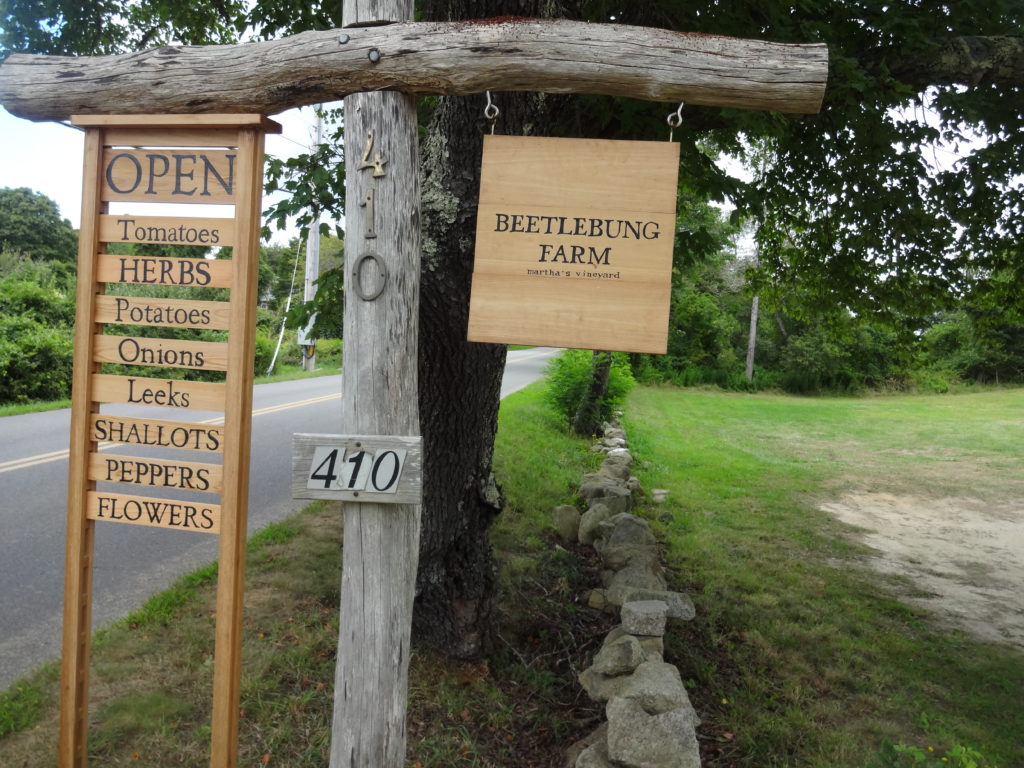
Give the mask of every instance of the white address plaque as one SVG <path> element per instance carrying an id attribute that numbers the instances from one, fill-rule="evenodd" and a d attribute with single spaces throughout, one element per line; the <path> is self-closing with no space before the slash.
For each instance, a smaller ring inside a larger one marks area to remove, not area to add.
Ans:
<path id="1" fill-rule="evenodd" d="M 421 437 L 363 436 L 315 434 L 294 434 L 293 439 L 293 498 L 400 504 L 420 504 L 422 492 Z"/>

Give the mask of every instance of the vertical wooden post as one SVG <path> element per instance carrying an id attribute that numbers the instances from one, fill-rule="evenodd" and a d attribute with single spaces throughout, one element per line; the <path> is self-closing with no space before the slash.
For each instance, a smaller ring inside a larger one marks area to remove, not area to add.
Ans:
<path id="1" fill-rule="evenodd" d="M 346 193 L 346 286 L 342 416 L 342 431 L 354 434 L 411 436 L 419 434 L 417 369 L 420 231 L 417 131 L 415 98 L 395 91 L 352 95 L 345 99 Z M 332 768 L 401 768 L 404 764 L 410 633 L 419 540 L 419 505 L 345 504 L 344 545 L 340 625 L 330 764 Z M 412 0 L 344 0 L 344 23 L 349 28 L 412 19 Z M 385 50 L 377 52 L 382 59 L 390 54 Z"/>
<path id="2" fill-rule="evenodd" d="M 102 292 L 97 284 L 96 264 L 100 248 L 98 215 L 106 212 L 106 203 L 100 204 L 101 169 L 104 132 L 102 128 L 89 128 L 86 133 L 84 152 L 84 176 L 81 227 L 79 241 L 76 324 L 75 328 L 67 515 L 67 526 L 63 628 L 60 729 L 58 756 L 60 768 L 85 768 L 87 759 L 88 701 L 88 682 L 91 639 L 92 570 L 95 522 L 86 518 L 87 493 L 95 488 L 95 483 L 88 480 L 88 455 L 96 448 L 89 431 L 89 417 L 99 409 L 92 398 L 93 374 L 99 366 L 92 362 L 92 337 L 98 330 L 95 320 L 95 294 Z"/>
<path id="3" fill-rule="evenodd" d="M 236 202 L 236 236 L 232 254 L 233 274 L 226 388 L 224 465 L 221 504 L 225 513 L 221 521 L 216 618 L 211 755 L 211 768 L 234 768 L 237 764 L 242 642 L 242 632 L 248 496 L 256 300 L 256 273 L 258 268 L 264 137 L 262 127 L 239 127 L 238 152 L 238 181 L 240 190 Z"/>

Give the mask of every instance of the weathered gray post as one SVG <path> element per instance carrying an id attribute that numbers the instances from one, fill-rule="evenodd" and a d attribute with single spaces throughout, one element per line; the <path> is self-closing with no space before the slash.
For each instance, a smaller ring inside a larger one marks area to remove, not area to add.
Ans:
<path id="1" fill-rule="evenodd" d="M 346 167 L 346 268 L 343 369 L 342 430 L 349 434 L 419 436 L 417 361 L 420 254 L 420 199 L 415 98 L 409 94 L 387 91 L 353 94 L 344 100 Z M 338 659 L 336 669 L 331 768 L 401 768 L 405 758 L 405 731 L 411 622 L 419 537 L 419 506 L 345 502 L 343 571 Z M 412 18 L 413 0 L 344 0 L 344 27 L 374 26 Z M 368 66 L 375 66 L 387 52 L 372 48 L 367 52 Z M 349 44 L 342 33 L 338 46 Z"/>

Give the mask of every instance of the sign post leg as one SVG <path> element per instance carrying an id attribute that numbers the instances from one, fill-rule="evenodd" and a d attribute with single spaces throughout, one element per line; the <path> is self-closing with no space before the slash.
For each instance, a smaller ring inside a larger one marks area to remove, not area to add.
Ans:
<path id="1" fill-rule="evenodd" d="M 255 273 L 258 267 L 262 165 L 264 137 L 261 130 L 239 129 L 239 171 L 242 192 L 236 202 L 237 239 L 232 255 L 234 266 L 231 294 L 231 315 L 225 422 L 226 433 L 234 438 L 227 441 L 224 448 L 224 484 L 221 501 L 224 512 L 220 537 L 216 619 L 211 758 L 211 768 L 234 768 L 237 764 L 242 642 L 242 633 L 251 423 L 256 296 Z"/>
<path id="2" fill-rule="evenodd" d="M 85 768 L 87 760 L 89 663 L 91 651 L 91 601 L 95 522 L 86 517 L 87 495 L 96 485 L 88 480 L 87 458 L 94 445 L 89 432 L 89 416 L 98 409 L 93 403 L 92 386 L 94 369 L 98 367 L 91 360 L 91 342 L 97 328 L 95 319 L 96 267 L 100 245 L 98 231 L 98 214 L 105 211 L 105 204 L 100 203 L 100 168 L 103 143 L 103 130 L 91 129 L 86 132 L 81 230 L 79 241 L 76 327 L 75 335 L 70 441 L 62 660 L 60 734 L 58 750 L 60 768 Z"/>

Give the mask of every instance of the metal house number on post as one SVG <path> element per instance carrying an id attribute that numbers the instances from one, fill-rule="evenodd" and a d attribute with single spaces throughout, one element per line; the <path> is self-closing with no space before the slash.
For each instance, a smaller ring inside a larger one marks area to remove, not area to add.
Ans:
<path id="1" fill-rule="evenodd" d="M 364 301 L 372 301 L 379 297 L 385 288 L 388 277 L 388 270 L 386 264 L 373 253 L 368 253 L 359 257 L 354 265 L 352 273 L 352 284 L 357 295 Z M 364 285 L 363 276 L 364 276 L 363 265 L 369 261 L 376 269 L 377 277 L 374 285 L 369 289 Z"/>
<path id="2" fill-rule="evenodd" d="M 351 274 L 352 284 L 357 295 L 364 301 L 372 301 L 378 298 L 385 289 L 388 277 L 387 265 L 374 253 L 361 254 L 354 264 Z M 388 162 L 379 149 L 374 153 L 375 131 L 371 130 L 367 132 L 367 137 L 358 171 L 371 170 L 373 180 L 387 176 L 384 167 Z M 363 239 L 374 239 L 378 236 L 375 231 L 375 223 L 376 212 L 375 205 L 376 187 L 371 187 L 359 205 L 366 210 L 366 226 Z M 371 262 L 377 278 L 368 288 L 364 282 L 364 272 L 363 267 L 366 262 Z"/>

